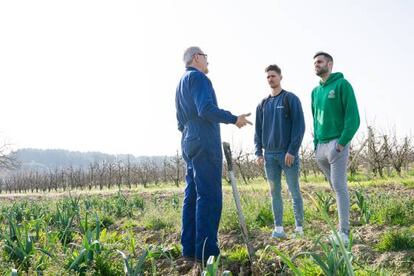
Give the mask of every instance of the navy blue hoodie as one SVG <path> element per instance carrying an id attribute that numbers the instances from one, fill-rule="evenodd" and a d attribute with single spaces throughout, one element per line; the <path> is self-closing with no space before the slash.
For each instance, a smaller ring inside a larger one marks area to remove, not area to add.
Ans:
<path id="1" fill-rule="evenodd" d="M 256 110 L 255 137 L 255 145 L 256 149 L 255 154 L 257 156 L 263 156 L 263 149 L 269 153 L 275 153 L 288 152 L 295 156 L 297 155 L 302 141 L 305 130 L 305 125 L 303 112 L 299 98 L 295 95 L 293 93 L 283 90 L 277 96 L 270 96 L 261 102 L 258 106 Z M 284 106 L 285 101 L 283 97 L 287 97 L 288 107 Z"/>

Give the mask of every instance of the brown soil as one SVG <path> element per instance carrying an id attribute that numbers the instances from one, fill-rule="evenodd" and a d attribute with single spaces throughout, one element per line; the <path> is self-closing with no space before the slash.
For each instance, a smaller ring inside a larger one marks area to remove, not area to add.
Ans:
<path id="1" fill-rule="evenodd" d="M 389 231 L 398 229 L 398 226 L 358 225 L 355 222 L 352 228 L 354 241 L 352 251 L 357 264 L 369 265 L 373 267 L 390 269 L 395 271 L 395 275 L 414 275 L 414 250 L 382 253 L 375 249 L 376 245 L 383 234 Z M 248 262 L 242 264 L 227 262 L 228 266 L 224 267 L 235 275 L 274 275 L 280 273 L 283 265 L 276 255 L 271 259 L 262 259 L 260 254 L 269 245 L 275 246 L 282 252 L 291 257 L 300 252 L 317 250 L 314 245 L 314 241 L 307 237 L 300 239 L 289 238 L 284 240 L 276 240 L 270 237 L 270 230 L 250 230 L 251 243 L 258 254 L 252 265 Z M 180 234 L 166 231 L 155 231 L 146 229 L 142 227 L 136 227 L 132 229 L 135 233 L 139 233 L 139 247 L 150 244 L 158 245 L 179 244 Z M 195 263 L 174 260 L 162 259 L 157 261 L 157 271 L 159 275 L 199 275 L 200 269 Z M 398 185 L 389 184 L 376 187 L 363 187 L 362 189 L 369 194 L 377 193 L 388 194 L 396 196 L 401 195 L 414 197 L 414 189 Z M 219 234 L 219 243 L 223 251 L 227 251 L 239 246 L 244 246 L 243 239 L 239 231 L 232 231 Z M 68 192 L 63 193 L 43 194 L 0 194 L 0 201 L 11 201 L 22 198 L 37 200 L 46 198 L 55 199 L 66 196 Z M 134 195 L 138 193 L 145 198 L 154 199 L 154 193 L 157 198 L 169 197 L 178 192 L 146 192 L 122 191 L 126 195 Z M 330 231 L 328 226 L 322 222 L 316 220 L 306 231 L 328 235 Z M 329 186 L 306 184 L 301 187 L 306 198 L 306 192 L 313 192 L 317 190 L 331 191 Z M 98 191 L 91 194 L 110 196 L 119 192 L 115 191 Z M 110 230 L 116 230 L 122 232 L 122 220 L 115 225 L 110 226 Z M 292 229 L 287 229 L 287 233 L 291 235 Z M 226 264 L 226 256 L 224 255 L 222 261 Z M 352 190 L 358 189 L 353 185 Z"/>

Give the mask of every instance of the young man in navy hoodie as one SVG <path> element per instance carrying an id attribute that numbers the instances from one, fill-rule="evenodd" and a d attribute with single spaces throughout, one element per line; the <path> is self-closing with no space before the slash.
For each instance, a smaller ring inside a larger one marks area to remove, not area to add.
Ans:
<path id="1" fill-rule="evenodd" d="M 298 152 L 302 141 L 305 129 L 304 117 L 300 101 L 298 97 L 292 93 L 282 89 L 281 84 L 282 77 L 280 68 L 276 65 L 270 65 L 266 69 L 268 83 L 271 89 L 271 94 L 260 102 L 256 110 L 255 141 L 257 161 L 259 165 L 265 164 L 265 170 L 271 193 L 275 228 L 272 233 L 272 237 L 277 238 L 287 238 L 283 228 L 283 205 L 281 193 L 281 175 L 282 171 L 285 173 L 287 184 L 293 200 L 293 205 L 296 224 L 295 234 L 298 236 L 303 236 L 303 202 L 299 186 L 300 169 Z"/>

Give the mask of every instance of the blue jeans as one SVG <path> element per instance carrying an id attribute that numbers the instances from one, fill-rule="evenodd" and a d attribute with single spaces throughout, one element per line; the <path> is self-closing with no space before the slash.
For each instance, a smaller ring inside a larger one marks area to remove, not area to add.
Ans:
<path id="1" fill-rule="evenodd" d="M 272 207 L 274 218 L 274 222 L 275 226 L 283 226 L 283 204 L 281 192 L 281 172 L 283 171 L 285 174 L 288 187 L 293 200 L 293 206 L 296 224 L 296 226 L 303 226 L 304 211 L 303 210 L 303 202 L 300 190 L 299 183 L 300 164 L 298 156 L 295 156 L 295 160 L 291 167 L 288 167 L 285 163 L 285 152 L 279 153 L 265 153 L 264 160 L 265 158 L 265 170 L 272 198 Z"/>

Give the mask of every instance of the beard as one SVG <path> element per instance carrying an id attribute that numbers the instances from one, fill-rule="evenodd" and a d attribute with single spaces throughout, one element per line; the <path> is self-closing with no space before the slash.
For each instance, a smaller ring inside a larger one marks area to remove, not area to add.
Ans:
<path id="1" fill-rule="evenodd" d="M 325 74 L 329 72 L 329 70 L 327 66 L 323 66 L 325 67 L 322 67 L 318 69 L 315 70 L 316 75 L 319 76 L 325 75 Z"/>

